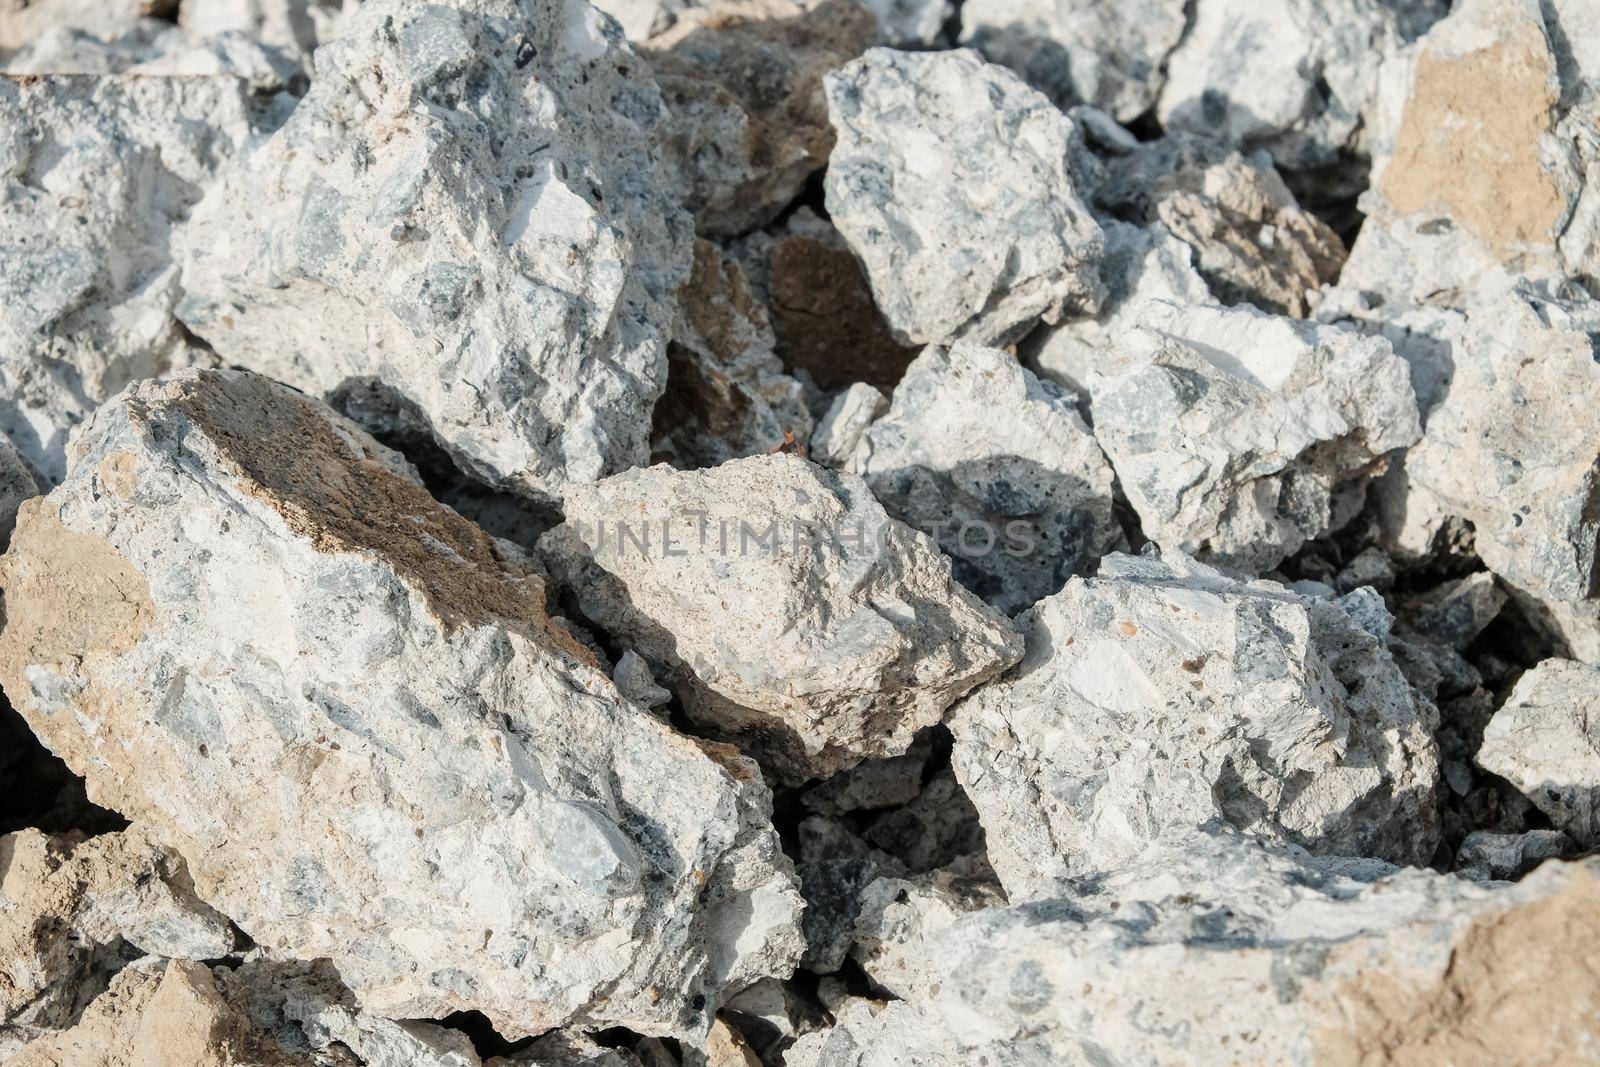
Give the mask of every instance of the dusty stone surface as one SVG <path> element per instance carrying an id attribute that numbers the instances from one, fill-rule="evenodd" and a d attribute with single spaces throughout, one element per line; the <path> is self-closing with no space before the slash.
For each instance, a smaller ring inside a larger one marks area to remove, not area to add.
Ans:
<path id="1" fill-rule="evenodd" d="M 892 517 L 931 535 L 954 562 L 956 578 L 1005 614 L 1014 614 L 1059 589 L 1069 576 L 1083 572 L 1099 557 L 1122 546 L 1124 538 L 1112 515 L 1112 469 L 1078 412 L 1072 395 L 1032 374 L 1007 352 L 959 341 L 948 348 L 930 345 L 912 364 L 894 392 L 891 409 L 864 432 L 847 468 L 861 475 Z"/>
<path id="2" fill-rule="evenodd" d="M 1435 0 L 1286 0 L 1282 3 L 1258 4 L 1243 0 L 1203 0 L 1194 7 L 1194 23 L 1167 60 L 1167 77 L 1156 110 L 1164 128 L 1198 133 L 1246 148 L 1266 148 L 1281 167 L 1312 168 L 1336 163 L 1343 154 L 1361 149 L 1378 106 L 1379 71 L 1444 13 L 1445 5 Z"/>
<path id="3" fill-rule="evenodd" d="M 186 859 L 200 895 L 231 917 L 259 945 L 308 959 L 329 958 L 370 1013 L 422 1019 L 478 1009 L 505 1035 L 533 1034 L 569 1022 L 661 1033 L 700 1033 L 722 992 L 788 969 L 797 955 L 796 899 L 756 768 L 729 750 L 686 738 L 618 694 L 584 648 L 544 614 L 542 583 L 515 563 L 513 552 L 428 497 L 399 458 L 315 401 L 244 372 L 204 372 L 139 386 L 102 412 L 78 439 L 72 475 L 50 496 L 25 507 L 2 571 L 8 619 L 0 640 L 0 680 L 32 728 L 89 782 L 91 798 L 141 820 Z"/>
<path id="4" fill-rule="evenodd" d="M 990 0 L 963 8 L 961 41 L 981 51 L 990 60 L 1008 67 L 1063 106 L 1084 102 L 1102 108 L 1124 123 L 1136 118 L 1154 105 L 1165 79 L 1164 63 L 1185 32 L 1184 0 L 1136 0 L 1130 3 L 1104 4 L 1088 0 Z"/>
<path id="5" fill-rule="evenodd" d="M 1020 653 L 1020 641 L 1004 619 L 958 585 L 932 540 L 889 518 L 859 477 L 825 470 L 793 454 L 740 459 L 706 471 L 679 472 L 660 466 L 619 475 L 590 487 L 573 487 L 565 501 L 566 524 L 540 541 L 556 573 L 571 589 L 581 613 L 656 663 L 697 727 L 758 754 L 766 770 L 787 782 L 832 774 L 865 758 L 903 752 L 917 730 L 936 721 L 952 701 L 1011 665 Z"/>
<path id="6" fill-rule="evenodd" d="M 988 344 L 1015 339 L 1041 319 L 1053 323 L 1066 313 L 1092 312 L 1103 298 L 1098 273 L 1103 236 L 1081 198 L 1068 162 L 1080 133 L 1072 121 L 1008 70 L 986 63 L 974 52 L 905 53 L 875 49 L 825 79 L 830 118 L 839 136 L 825 179 L 828 213 L 863 264 L 880 308 L 899 339 L 913 344 L 965 339 Z"/>
<path id="7" fill-rule="evenodd" d="M 591 481 L 645 458 L 651 408 L 664 383 L 672 297 L 690 260 L 686 220 L 666 193 L 651 137 L 663 115 L 656 87 L 611 22 L 586 5 L 557 0 L 464 0 L 447 6 L 368 0 L 351 16 L 345 34 L 319 52 L 316 82 L 281 131 L 242 161 L 197 210 L 188 239 L 181 318 L 229 363 L 250 367 L 315 394 L 331 393 L 348 379 L 377 378 L 410 405 L 464 472 L 497 487 L 552 502 L 567 481 Z"/>
<path id="8" fill-rule="evenodd" d="M 1361 508 L 1368 482 L 1387 467 L 1387 453 L 1414 443 L 1419 435 L 1417 408 L 1406 365 L 1383 338 L 1261 313 L 1255 309 L 1200 306 L 1134 294 L 1108 320 L 1131 330 L 1071 329 L 1059 344 L 1047 339 L 1038 363 L 1087 391 L 1094 430 L 1148 536 L 1159 545 L 1253 574 L 1269 570 L 1310 540 L 1339 529 Z"/>
<path id="9" fill-rule="evenodd" d="M 175 243 L 197 200 L 221 167 L 279 120 L 277 114 L 252 102 L 244 82 L 234 78 L 104 78 L 0 76 L 0 242 L 0 428 L 46 486 L 62 478 L 66 436 L 94 407 L 135 381 L 209 358 L 191 342 L 172 313 L 181 295 Z"/>
<path id="10" fill-rule="evenodd" d="M 1581 847 L 1589 849 L 1600 845 L 1600 668 L 1560 659 L 1546 661 L 1522 676 L 1501 708 L 1488 723 L 1476 759 L 1479 766 L 1510 781 Z"/>
<path id="11" fill-rule="evenodd" d="M 714 465 L 730 459 L 767 452 L 791 439 L 804 448 L 811 437 L 812 421 L 803 384 L 783 371 L 766 307 L 755 293 L 740 265 L 708 241 L 696 240 L 693 270 L 679 294 L 680 317 L 669 351 L 667 389 L 654 408 L 652 459 L 682 468 Z"/>
<path id="12" fill-rule="evenodd" d="M 198 899 L 181 858 L 156 843 L 141 827 L 128 830 L 84 839 L 79 835 L 48 835 L 32 829 L 0 837 L 0 1047 L 12 1036 L 33 1029 L 60 1029 L 70 1024 L 127 958 L 145 953 L 185 959 L 212 959 L 232 951 L 235 938 L 226 918 Z"/>
<path id="13" fill-rule="evenodd" d="M 1106 181 L 1096 190 L 1095 200 L 1101 207 L 1144 224 L 1158 222 L 1192 249 L 1195 265 L 1218 300 L 1228 305 L 1247 302 L 1276 313 L 1303 316 L 1310 310 L 1309 295 L 1319 287 L 1337 281 L 1346 253 L 1342 240 L 1326 223 L 1300 206 L 1264 152 L 1245 155 L 1198 136 L 1173 135 L 1108 160 Z"/>
<path id="14" fill-rule="evenodd" d="M 195 1067 L 310 1067 L 315 1061 L 295 1055 L 251 1027 L 246 1019 L 222 998 L 207 966 L 194 961 L 149 961 L 123 970 L 89 1007 L 75 1027 L 41 1037 L 22 1048 L 8 1063 L 16 1067 L 153 1067 L 157 1064 L 183 1064 Z"/>
<path id="15" fill-rule="evenodd" d="M 1164 829 L 1221 820 L 1269 840 L 1294 842 L 1321 852 L 1426 864 L 1437 844 L 1433 791 L 1438 772 L 1432 708 L 1416 696 L 1377 636 L 1364 629 L 1350 602 L 1307 598 L 1267 581 L 1240 583 L 1174 553 L 1161 560 L 1113 555 L 1102 560 L 1098 578 L 1073 580 L 1016 620 L 1027 637 L 1027 654 L 1012 674 L 961 702 L 948 718 L 956 742 L 952 764 L 984 821 L 990 859 L 1013 901 L 1047 896 L 1058 879 L 1115 870 L 1129 862 Z"/>
<path id="16" fill-rule="evenodd" d="M 851 0 L 830 0 L 807 6 L 785 0 L 738 0 L 682 10 L 670 30 L 650 39 L 643 47 L 670 115 L 661 133 L 665 164 L 677 187 L 677 199 L 694 215 L 697 231 L 708 236 L 732 236 L 766 225 L 799 194 L 808 177 L 826 164 L 834 138 L 823 93 L 823 76 L 863 52 L 873 41 L 875 26 L 872 16 Z"/>
<path id="17" fill-rule="evenodd" d="M 1549 863 L 1516 886 L 1488 887 L 1426 871 L 1393 871 L 1382 864 L 1316 861 L 1295 850 L 1262 849 L 1241 839 L 1157 844 L 1121 875 L 1083 886 L 1073 897 L 946 915 L 927 893 L 868 895 L 886 906 L 863 920 L 863 933 L 878 943 L 870 974 L 901 999 L 886 1005 L 854 999 L 841 1007 L 835 1029 L 801 1038 L 785 1060 L 796 1067 L 899 1067 L 976 1062 L 1094 1064 L 1113 1049 L 1129 1063 L 1200 1062 L 1273 1065 L 1592 1062 L 1589 1039 L 1596 1021 L 1597 976 L 1583 960 L 1586 947 L 1600 943 L 1595 907 L 1600 884 L 1594 864 Z"/>
<path id="18" fill-rule="evenodd" d="M 0 50 L 21 48 L 52 28 L 65 27 L 112 37 L 146 16 L 166 16 L 178 7 L 176 0 L 0 0 Z"/>
<path id="19" fill-rule="evenodd" d="M 1594 278 L 1600 258 L 1600 138 L 1595 132 L 1600 106 L 1594 88 L 1600 68 L 1600 40 L 1593 38 L 1593 6 L 1581 1 L 1544 3 L 1471 1 L 1457 5 L 1381 83 L 1385 115 L 1376 125 L 1383 133 L 1374 149 L 1373 184 L 1361 201 L 1368 216 L 1341 285 L 1380 294 L 1390 302 L 1465 306 L 1477 288 L 1502 286 L 1506 277 L 1566 278 L 1576 275 Z"/>
<path id="20" fill-rule="evenodd" d="M 40 490 L 34 473 L 18 453 L 8 437 L 0 436 L 0 550 L 5 547 L 15 522 L 16 512 L 23 502 L 38 494 Z"/>
<path id="21" fill-rule="evenodd" d="M 1600 487 L 1594 456 L 1600 453 L 1600 425 L 1592 416 L 1600 397 L 1600 366 L 1593 358 L 1591 335 L 1600 325 L 1600 303 L 1553 300 L 1523 289 L 1483 300 L 1467 312 L 1415 307 L 1358 309 L 1354 322 L 1394 337 L 1396 350 L 1408 360 L 1423 413 L 1423 438 L 1405 457 L 1403 471 L 1379 492 L 1389 547 L 1403 558 L 1425 557 L 1456 517 L 1472 523 L 1475 552 L 1513 595 L 1579 658 L 1600 664 L 1600 568 L 1595 557 L 1600 528 L 1593 502 Z"/>
<path id="22" fill-rule="evenodd" d="M 863 382 L 858 382 L 837 394 L 822 417 L 817 420 L 810 446 L 810 457 L 820 464 L 837 468 L 844 468 L 856 450 L 869 426 L 890 409 L 889 399 L 877 389 Z"/>

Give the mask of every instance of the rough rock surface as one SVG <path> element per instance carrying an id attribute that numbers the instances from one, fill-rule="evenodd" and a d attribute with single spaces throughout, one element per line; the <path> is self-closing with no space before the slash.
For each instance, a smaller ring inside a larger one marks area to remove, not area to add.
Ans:
<path id="1" fill-rule="evenodd" d="M 808 177 L 826 163 L 834 140 L 823 90 L 823 75 L 857 56 L 873 42 L 874 19 L 851 0 L 827 0 L 809 7 L 787 0 L 738 0 L 684 10 L 669 30 L 643 45 L 669 113 L 661 132 L 664 161 L 677 186 L 676 197 L 695 217 L 697 231 L 710 236 L 731 237 L 767 224 L 800 193 Z"/>
<path id="2" fill-rule="evenodd" d="M 1516 886 L 1483 886 L 1426 871 L 1396 871 L 1372 862 L 1326 861 L 1225 836 L 1207 840 L 1157 843 L 1126 872 L 1078 887 L 1072 896 L 968 913 L 948 912 L 928 892 L 868 893 L 884 907 L 862 918 L 861 932 L 878 946 L 869 973 L 901 1000 L 886 1005 L 857 999 L 840 1008 L 835 1029 L 802 1037 L 784 1061 L 792 1067 L 929 1067 L 958 1063 L 1095 1065 L 1223 1062 L 1242 1065 L 1592 1063 L 1600 981 L 1587 961 L 1600 947 L 1600 873 L 1593 864 L 1548 863 Z"/>
<path id="3" fill-rule="evenodd" d="M 869 426 L 889 410 L 890 402 L 879 390 L 868 384 L 858 382 L 837 394 L 821 418 L 817 420 L 810 446 L 810 457 L 822 465 L 843 468 L 854 454 Z"/>
<path id="4" fill-rule="evenodd" d="M 1404 469 L 1379 490 L 1390 549 L 1403 557 L 1425 557 L 1456 518 L 1471 522 L 1476 553 L 1516 597 L 1581 659 L 1600 664 L 1600 564 L 1596 560 L 1600 521 L 1594 502 L 1600 494 L 1600 419 L 1600 365 L 1594 360 L 1592 336 L 1600 329 L 1600 304 L 1584 299 L 1568 303 L 1522 289 L 1482 300 L 1465 313 L 1439 308 L 1358 308 L 1354 321 L 1393 337 L 1396 351 L 1407 358 L 1423 414 L 1423 439 L 1405 455 Z"/>
<path id="5" fill-rule="evenodd" d="M 1522 676 L 1484 731 L 1483 743 L 1476 757 L 1479 766 L 1510 781 L 1583 849 L 1600 848 L 1600 668 L 1568 660 L 1548 660 Z"/>
<path id="6" fill-rule="evenodd" d="M 1045 895 L 1059 878 L 1103 872 L 1126 864 L 1167 827 L 1202 825 L 1215 818 L 1271 840 L 1291 841 L 1325 853 L 1382 857 L 1399 863 L 1427 863 L 1438 844 L 1432 793 L 1438 772 L 1431 707 L 1417 698 L 1380 639 L 1364 630 L 1346 602 L 1305 598 L 1267 581 L 1240 583 L 1173 553 L 1163 559 L 1107 556 L 1096 579 L 1076 579 L 1017 619 L 1027 638 L 1027 654 L 1012 674 L 960 703 L 948 719 L 956 740 L 952 763 L 984 821 L 991 861 L 1013 901 Z"/>
<path id="7" fill-rule="evenodd" d="M 186 1067 L 309 1067 L 314 1061 L 294 1055 L 250 1026 L 249 1021 L 223 999 L 207 966 L 198 962 L 149 960 L 121 971 L 72 1028 L 37 1038 L 8 1060 L 9 1067 L 153 1067 L 158 1064 L 182 1064 Z"/>
<path id="8" fill-rule="evenodd" d="M 651 458 L 682 468 L 716 465 L 726 460 L 766 452 L 790 440 L 804 448 L 811 435 L 812 420 L 802 384 L 784 372 L 766 308 L 753 291 L 740 265 L 708 241 L 696 240 L 693 270 L 679 295 L 679 320 L 669 354 L 667 389 L 655 406 Z"/>
<path id="9" fill-rule="evenodd" d="M 1136 296 L 1125 302 L 1111 322 L 1129 324 L 1130 333 L 1070 329 L 1057 350 L 1048 339 L 1038 363 L 1088 391 L 1093 428 L 1148 536 L 1160 545 L 1255 574 L 1272 568 L 1308 541 L 1338 529 L 1360 510 L 1369 480 L 1386 467 L 1386 453 L 1412 444 L 1419 435 L 1417 408 L 1405 363 L 1381 337 L 1264 314 L 1250 307 L 1221 308 Z"/>
<path id="10" fill-rule="evenodd" d="M 991 61 L 1007 66 L 1063 106 L 1085 102 L 1103 109 L 1122 122 L 1131 121 L 1149 109 L 1157 98 L 1165 78 L 1165 61 L 1185 31 L 1185 0 L 1139 0 L 1111 4 L 1088 0 L 984 0 L 963 7 L 961 40 L 984 53 Z"/>
<path id="11" fill-rule="evenodd" d="M 469 0 L 427 5 L 371 0 L 357 8 L 341 38 L 320 50 L 315 84 L 284 126 L 207 197 L 190 227 L 181 318 L 229 363 L 247 366 L 314 393 L 331 393 L 348 379 L 377 378 L 413 408 L 463 471 L 494 486 L 549 500 L 569 481 L 589 481 L 645 458 L 651 406 L 663 387 L 672 296 L 690 259 L 684 218 L 665 193 L 650 136 L 662 116 L 656 87 L 611 22 L 586 5 L 568 0 Z"/>
<path id="12" fill-rule="evenodd" d="M 16 451 L 8 437 L 0 434 L 0 550 L 8 542 L 18 508 L 26 500 L 38 494 L 39 488 L 36 478 L 29 466 Z"/>
<path id="13" fill-rule="evenodd" d="M 1112 469 L 1076 409 L 1073 398 L 1053 383 L 1040 381 L 1008 352 L 960 341 L 949 347 L 928 346 L 894 391 L 891 410 L 867 429 L 846 468 L 861 475 L 892 517 L 931 535 L 954 561 L 956 578 L 1002 612 L 1010 615 L 1057 591 L 1070 575 L 1082 573 L 1101 556 L 1122 546 L 1123 536 L 1112 515 Z"/>
<path id="14" fill-rule="evenodd" d="M 706 471 L 678 472 L 659 465 L 570 490 L 564 503 L 568 523 L 540 541 L 556 572 L 572 590 L 581 613 L 658 665 L 698 727 L 744 746 L 780 779 L 799 781 L 836 772 L 867 757 L 903 752 L 917 730 L 936 721 L 951 702 L 1012 664 L 1020 653 L 1020 640 L 1004 619 L 959 586 L 931 540 L 890 519 L 859 477 L 825 470 L 791 454 L 740 459 Z"/>
<path id="15" fill-rule="evenodd" d="M 986 63 L 974 52 L 906 53 L 875 49 L 825 79 L 830 118 L 839 134 L 825 180 L 828 212 L 864 266 L 879 305 L 900 340 L 919 343 L 965 339 L 992 344 L 1016 338 L 1041 319 L 1056 322 L 1063 314 L 1094 311 L 1102 296 L 1098 273 L 1103 235 L 1080 197 L 1068 162 L 1080 135 L 1073 121 L 1006 69 Z"/>
<path id="16" fill-rule="evenodd" d="M 1373 183 L 1360 202 L 1368 215 L 1341 283 L 1344 287 L 1381 294 L 1389 303 L 1463 306 L 1476 289 L 1496 286 L 1507 276 L 1565 279 L 1600 275 L 1600 94 L 1600 40 L 1594 36 L 1596 10 L 1588 0 L 1462 0 L 1382 82 L 1386 116 L 1375 124 L 1384 133 L 1374 151 Z"/>
<path id="17" fill-rule="evenodd" d="M 1167 62 L 1167 78 L 1156 110 L 1163 127 L 1209 136 L 1241 147 L 1268 149 L 1279 166 L 1307 169 L 1337 163 L 1342 154 L 1360 150 L 1377 107 L 1380 70 L 1445 11 L 1441 0 L 1286 0 L 1266 5 L 1247 0 L 1204 0 L 1194 5 L 1195 21 Z"/>
<path id="18" fill-rule="evenodd" d="M 1512 834 L 1476 831 L 1467 836 L 1458 850 L 1455 869 L 1468 877 L 1482 881 L 1519 879 L 1547 859 L 1560 858 L 1573 852 L 1573 843 L 1565 834 L 1554 830 L 1533 830 L 1524 833 Z"/>
<path id="19" fill-rule="evenodd" d="M 109 36 L 114 36 L 143 17 L 169 15 L 177 6 L 177 0 L 0 0 L 0 51 L 23 47 L 43 33 L 53 28 L 62 27 Z"/>
<path id="20" fill-rule="evenodd" d="M 78 835 L 50 836 L 31 829 L 0 837 L 0 1050 L 11 1034 L 34 1029 L 58 1029 L 71 1023 L 127 958 L 144 953 L 187 959 L 209 959 L 223 956 L 234 948 L 234 936 L 227 919 L 197 898 L 181 859 L 137 828 L 85 839 Z"/>
<path id="21" fill-rule="evenodd" d="M 0 77 L 0 429 L 46 485 L 64 473 L 66 435 L 90 410 L 134 381 L 207 358 L 187 337 L 172 312 L 180 296 L 175 241 L 192 208 L 221 167 L 277 121 L 276 113 L 253 103 L 243 82 L 234 78 Z"/>
<path id="22" fill-rule="evenodd" d="M 184 857 L 199 891 L 263 947 L 332 961 L 367 1010 L 393 1018 L 427 1018 L 475 1008 L 507 1035 L 535 1033 L 572 1021 L 663 1033 L 701 1033 L 721 993 L 788 968 L 797 954 L 795 896 L 757 769 L 728 749 L 690 740 L 620 697 L 583 648 L 544 614 L 542 585 L 481 531 L 428 497 L 399 459 L 317 402 L 248 373 L 194 373 L 139 386 L 99 412 L 78 439 L 71 476 L 49 496 L 24 507 L 3 570 L 7 620 L 0 638 L 0 681 L 34 730 L 89 782 L 91 798 L 140 820 Z"/>
<path id="23" fill-rule="evenodd" d="M 1106 179 L 1095 192 L 1096 205 L 1142 224 L 1158 222 L 1192 249 L 1196 267 L 1218 300 L 1226 304 L 1248 302 L 1271 312 L 1303 316 L 1310 310 L 1309 295 L 1319 287 L 1337 281 L 1346 253 L 1340 237 L 1319 217 L 1301 208 L 1265 153 L 1242 154 L 1203 138 L 1176 134 L 1110 159 Z"/>

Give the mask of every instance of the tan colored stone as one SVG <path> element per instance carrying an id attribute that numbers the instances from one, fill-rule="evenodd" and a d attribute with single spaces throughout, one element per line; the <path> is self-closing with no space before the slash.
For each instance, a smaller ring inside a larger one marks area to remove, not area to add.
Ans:
<path id="1" fill-rule="evenodd" d="M 1552 130 L 1552 109 L 1558 94 L 1555 65 L 1533 4 L 1527 18 L 1502 18 L 1495 40 L 1481 48 L 1448 55 L 1430 45 L 1418 59 L 1412 97 L 1405 111 L 1392 160 L 1380 177 L 1381 190 L 1400 213 L 1439 211 L 1484 241 L 1507 261 L 1524 248 L 1552 245 L 1567 207 L 1556 182 L 1540 160 L 1540 140 Z"/>

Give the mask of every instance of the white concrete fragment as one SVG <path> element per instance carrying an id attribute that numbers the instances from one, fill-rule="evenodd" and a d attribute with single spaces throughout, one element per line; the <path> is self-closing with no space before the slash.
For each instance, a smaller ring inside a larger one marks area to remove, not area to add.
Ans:
<path id="1" fill-rule="evenodd" d="M 1124 538 L 1112 515 L 1112 469 L 1075 407 L 1075 398 L 1053 383 L 1040 381 L 1007 352 L 959 341 L 950 347 L 930 346 L 913 362 L 894 392 L 890 411 L 867 428 L 846 468 L 861 475 L 891 516 L 933 537 L 954 562 L 955 577 L 1003 613 L 1014 614 L 1059 589 L 1069 576 L 1084 572 L 1103 555 L 1123 546 Z"/>
<path id="2" fill-rule="evenodd" d="M 1010 68 L 1062 106 L 1089 102 L 1127 123 L 1147 111 L 1157 99 L 1165 78 L 1165 61 L 1184 33 L 1186 4 L 1181 0 L 1136 0 L 1119 3 L 1101 3 L 1094 0 L 982 0 L 963 7 L 961 41 L 983 52 L 990 60 Z"/>
<path id="3" fill-rule="evenodd" d="M 244 82 L 234 78 L 105 78 L 0 76 L 0 428 L 46 486 L 64 474 L 66 434 L 96 406 L 134 381 L 207 359 L 207 354 L 192 345 L 172 312 L 180 297 L 175 241 L 194 205 L 222 167 L 280 117 L 251 100 Z"/>
<path id="4" fill-rule="evenodd" d="M 881 392 L 869 384 L 858 382 L 837 394 L 822 417 L 818 420 L 811 439 L 809 456 L 823 466 L 843 468 L 855 452 L 864 434 L 873 421 L 889 410 L 889 399 Z"/>
<path id="5" fill-rule="evenodd" d="M 426 5 L 368 0 L 351 16 L 345 34 L 319 52 L 313 88 L 278 134 L 238 165 L 197 211 L 186 246 L 182 319 L 231 363 L 247 366 L 316 394 L 331 393 L 349 379 L 376 378 L 410 404 L 462 471 L 499 488 L 550 501 L 568 481 L 587 481 L 644 459 L 650 408 L 663 386 L 672 299 L 689 261 L 685 220 L 664 193 L 650 138 L 662 112 L 655 86 L 608 19 L 571 0 L 466 0 Z"/>
<path id="6" fill-rule="evenodd" d="M 722 992 L 788 969 L 798 954 L 797 900 L 756 768 L 730 751 L 686 738 L 619 695 L 585 650 L 544 613 L 542 585 L 484 533 L 430 498 L 398 458 L 314 400 L 245 372 L 217 371 L 135 386 L 80 433 L 70 477 L 48 497 L 25 506 L 0 572 L 7 597 L 0 680 L 33 729 L 80 774 L 96 801 L 142 820 L 186 859 L 198 890 L 264 947 L 306 959 L 329 958 L 367 1012 L 389 1018 L 438 1018 L 457 1010 L 481 1010 L 504 1035 L 535 1034 L 569 1022 L 677 1034 L 702 1033 Z"/>
<path id="7" fill-rule="evenodd" d="M 828 213 L 865 268 L 879 307 L 900 340 L 916 344 L 961 338 L 991 345 L 1016 338 L 1041 319 L 1053 323 L 1067 313 L 1093 312 L 1103 296 L 1098 273 L 1104 239 L 1075 186 L 1069 161 L 1081 144 L 1077 127 L 1042 95 L 1005 69 L 986 63 L 974 52 L 905 53 L 875 49 L 825 79 L 830 118 L 838 134 L 825 182 Z"/>
<path id="8" fill-rule="evenodd" d="M 1600 668 L 1568 660 L 1547 660 L 1523 675 L 1484 730 L 1483 743 L 1475 758 L 1479 766 L 1510 781 L 1583 849 L 1600 848 Z"/>
<path id="9" fill-rule="evenodd" d="M 949 562 L 928 538 L 889 518 L 859 477 L 824 470 L 793 454 L 735 460 L 711 470 L 679 472 L 659 465 L 570 490 L 565 501 L 566 524 L 540 541 L 555 573 L 568 585 L 582 614 L 658 666 L 698 728 L 746 747 L 779 779 L 794 782 L 834 773 L 867 757 L 903 752 L 917 730 L 936 721 L 951 702 L 1004 669 L 1020 654 L 1020 640 L 1005 620 L 952 580 Z"/>
<path id="10" fill-rule="evenodd" d="M 1013 901 L 1047 896 L 1060 878 L 1117 870 L 1169 826 L 1200 826 L 1216 818 L 1269 840 L 1294 842 L 1324 853 L 1374 856 L 1402 863 L 1427 863 L 1438 841 L 1433 792 L 1438 771 L 1432 708 L 1415 695 L 1378 638 L 1364 630 L 1343 602 L 1302 597 L 1269 582 L 1240 583 L 1178 555 L 1163 559 L 1107 556 L 1096 579 L 1076 579 L 1017 619 L 1028 640 L 1027 654 L 1012 674 L 957 705 L 948 720 L 957 741 L 952 764 L 983 820 L 990 860 Z"/>
<path id="11" fill-rule="evenodd" d="M 1314 860 L 1295 849 L 1273 849 L 1226 837 L 1159 842 L 1121 875 L 1076 886 L 1070 896 L 967 913 L 944 913 L 937 898 L 912 886 L 868 896 L 883 907 L 863 917 L 862 933 L 876 948 L 867 958 L 871 976 L 901 999 L 887 1005 L 855 999 L 838 1011 L 835 1029 L 802 1037 L 785 1057 L 791 1067 L 946 1067 L 951 1064 L 1137 1065 L 1230 1063 L 1248 1067 L 1310 1067 L 1338 1063 L 1428 1063 L 1591 1062 L 1599 983 L 1587 959 L 1600 945 L 1600 873 L 1594 864 L 1548 863 L 1519 884 L 1486 886 L 1424 870 L 1394 871 L 1380 864 Z"/>

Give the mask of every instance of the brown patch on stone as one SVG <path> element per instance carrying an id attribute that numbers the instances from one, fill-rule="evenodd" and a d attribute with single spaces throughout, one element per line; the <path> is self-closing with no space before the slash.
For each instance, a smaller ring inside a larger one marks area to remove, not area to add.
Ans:
<path id="1" fill-rule="evenodd" d="M 14 699 L 27 691 L 22 671 L 32 664 L 75 675 L 88 654 L 117 656 L 135 645 L 154 619 L 155 611 L 146 580 L 116 548 L 102 538 L 66 528 L 46 498 L 36 498 L 21 505 L 10 552 L 0 562 L 0 588 L 4 589 L 5 626 L 0 633 L 0 673 Z"/>
<path id="2" fill-rule="evenodd" d="M 99 472 L 101 482 L 113 493 L 124 500 L 132 497 L 137 487 L 136 467 L 137 459 L 132 453 L 118 451 L 107 456 L 101 461 Z"/>
<path id="3" fill-rule="evenodd" d="M 1494 44 L 1459 56 L 1444 56 L 1425 49 L 1418 61 L 1412 95 L 1405 111 L 1393 158 L 1381 176 L 1381 189 L 1399 213 L 1441 212 L 1485 242 L 1504 260 L 1528 246 L 1549 246 L 1567 207 L 1552 177 L 1540 163 L 1539 138 L 1551 129 L 1551 109 L 1557 98 L 1554 63 L 1540 26 L 1533 18 L 1514 16 L 1510 5 Z"/>
<path id="4" fill-rule="evenodd" d="M 1401 975 L 1372 971 L 1335 990 L 1332 1008 L 1341 1022 L 1314 1032 L 1315 1063 L 1322 1067 L 1544 1067 L 1594 1061 L 1583 1053 L 1600 1027 L 1600 874 L 1578 866 L 1565 870 L 1566 883 L 1550 897 L 1480 916 L 1459 937 L 1444 975 L 1431 985 L 1419 988 Z"/>
<path id="5" fill-rule="evenodd" d="M 792 235 L 778 242 L 772 251 L 770 286 L 777 351 L 789 370 L 806 370 L 818 387 L 831 392 L 861 380 L 889 393 L 899 381 L 920 348 L 899 344 L 875 304 L 865 274 L 852 252 L 806 235 Z"/>
<path id="6" fill-rule="evenodd" d="M 340 434 L 326 409 L 304 396 L 261 377 L 239 372 L 214 372 L 167 385 L 168 403 L 211 441 L 247 493 L 277 511 L 295 533 L 308 539 L 320 553 L 374 554 L 423 595 L 435 615 L 448 628 L 497 620 L 583 663 L 595 666 L 594 656 L 547 616 L 543 580 L 514 567 L 484 530 L 433 499 L 426 489 L 387 467 L 371 444 L 362 442 L 354 430 Z M 134 407 L 135 422 L 153 418 Z"/>

